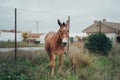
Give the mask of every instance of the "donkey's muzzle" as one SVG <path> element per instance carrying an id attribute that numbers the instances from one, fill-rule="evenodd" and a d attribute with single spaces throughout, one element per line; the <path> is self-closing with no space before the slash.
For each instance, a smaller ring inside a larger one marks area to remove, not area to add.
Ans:
<path id="1" fill-rule="evenodd" d="M 66 44 L 68 43 L 63 43 L 64 46 L 68 45 Z"/>
<path id="2" fill-rule="evenodd" d="M 66 46 L 68 42 L 68 39 L 66 38 L 65 37 L 62 41 L 63 45 Z"/>

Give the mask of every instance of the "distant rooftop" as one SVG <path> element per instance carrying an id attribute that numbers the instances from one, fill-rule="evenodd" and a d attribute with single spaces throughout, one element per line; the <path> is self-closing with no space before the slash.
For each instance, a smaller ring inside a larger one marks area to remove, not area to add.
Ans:
<path id="1" fill-rule="evenodd" d="M 109 22 L 105 19 L 104 18 L 101 22 L 102 29 L 105 33 L 107 31 L 108 32 L 115 32 L 116 30 L 120 30 L 120 23 L 114 22 Z M 97 26 L 100 25 L 100 21 L 96 21 L 96 20 L 93 22 L 95 23 L 90 26 L 84 29 L 82 32 L 88 33 L 93 32 L 97 32 L 98 30 Z M 109 29 L 108 30 L 108 28 L 109 28 Z M 113 31 L 113 30 L 114 30 L 115 31 Z"/>

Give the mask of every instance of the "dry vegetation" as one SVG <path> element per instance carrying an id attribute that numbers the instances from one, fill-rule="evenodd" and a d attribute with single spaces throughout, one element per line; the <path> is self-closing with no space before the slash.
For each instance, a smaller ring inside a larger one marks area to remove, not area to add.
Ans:
<path id="1" fill-rule="evenodd" d="M 120 78 L 120 44 L 118 44 L 114 45 L 112 50 L 111 51 L 108 56 L 96 55 L 92 54 L 94 53 L 89 53 L 85 48 L 84 50 L 83 44 L 79 45 L 71 45 L 70 49 L 70 53 L 66 56 L 67 55 L 64 55 L 63 60 L 63 68 L 64 76 L 62 76 L 59 74 L 58 73 L 58 56 L 56 59 L 56 64 L 55 75 L 54 77 L 50 77 L 50 72 L 51 70 L 49 64 L 49 60 L 48 56 L 44 50 L 36 51 L 18 51 L 17 57 L 17 61 L 14 60 L 14 51 L 7 53 L 0 53 L 0 80 L 119 80 Z"/>

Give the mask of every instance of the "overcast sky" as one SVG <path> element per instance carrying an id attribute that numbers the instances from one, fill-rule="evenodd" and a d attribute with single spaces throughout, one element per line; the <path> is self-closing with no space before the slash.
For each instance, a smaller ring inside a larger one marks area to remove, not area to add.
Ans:
<path id="1" fill-rule="evenodd" d="M 14 8 L 17 8 L 18 22 L 18 30 L 27 31 L 31 30 L 32 32 L 36 32 L 37 30 L 37 26 L 36 21 L 38 21 L 39 30 L 37 31 L 41 32 L 56 31 L 60 28 L 59 27 L 57 23 L 57 19 L 60 19 L 61 21 L 62 22 L 67 20 L 69 14 L 71 19 L 70 22 L 71 26 L 70 27 L 70 33 L 73 35 L 77 35 L 82 33 L 82 30 L 94 23 L 94 20 L 98 20 L 107 19 L 107 21 L 114 22 L 120 22 L 120 0 L 0 0 L 0 29 L 13 29 L 14 27 Z"/>

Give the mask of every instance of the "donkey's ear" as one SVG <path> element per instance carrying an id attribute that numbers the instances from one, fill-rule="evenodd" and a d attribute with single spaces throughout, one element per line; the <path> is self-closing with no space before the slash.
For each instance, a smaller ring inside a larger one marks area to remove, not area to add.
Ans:
<path id="1" fill-rule="evenodd" d="M 65 26 L 65 22 L 63 22 L 63 26 Z"/>
<path id="2" fill-rule="evenodd" d="M 59 19 L 58 20 L 58 25 L 61 26 L 62 25 Z"/>

